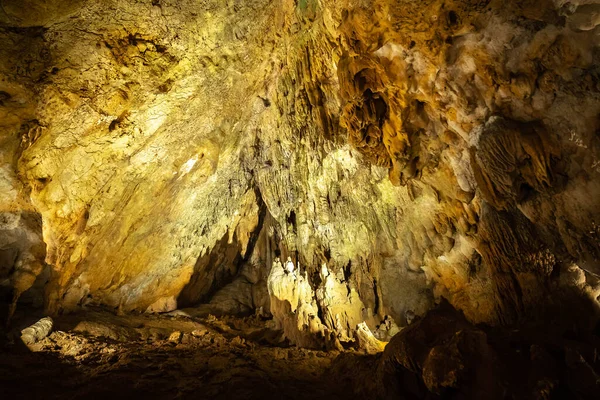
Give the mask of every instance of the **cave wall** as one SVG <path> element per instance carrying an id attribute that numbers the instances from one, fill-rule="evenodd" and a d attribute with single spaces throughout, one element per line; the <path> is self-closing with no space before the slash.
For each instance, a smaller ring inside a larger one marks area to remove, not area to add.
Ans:
<path id="1" fill-rule="evenodd" d="M 52 269 L 44 299 L 52 313 L 95 303 L 126 311 L 162 311 L 207 300 L 245 271 L 244 262 L 265 269 L 245 288 L 262 294 L 248 305 L 265 304 L 267 275 L 275 256 L 300 263 L 320 322 L 335 331 L 356 329 L 356 319 L 365 320 L 372 329 L 388 314 L 404 326 L 408 315 L 424 313 L 443 296 L 475 323 L 510 324 L 544 315 L 540 310 L 583 308 L 589 316 L 598 298 L 600 194 L 598 5 L 591 1 L 336 1 L 164 1 L 10 1 L 4 1 L 0 14 L 3 57 L 0 66 L 2 163 L 0 211 L 41 214 L 44 251 L 36 251 L 36 261 Z M 336 277 L 336 304 L 349 304 L 346 312 L 335 309 L 323 292 L 322 264 Z M 305 323 L 290 307 L 272 310 L 281 324 L 303 331 Z M 36 270 L 41 268 L 4 266 L 2 271 Z M 0 248 L 15 252 L 7 239 Z"/>

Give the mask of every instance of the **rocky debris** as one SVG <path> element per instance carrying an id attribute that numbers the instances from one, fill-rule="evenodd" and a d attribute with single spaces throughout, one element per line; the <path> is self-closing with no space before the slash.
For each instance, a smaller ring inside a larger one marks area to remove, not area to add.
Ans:
<path id="1" fill-rule="evenodd" d="M 181 342 L 183 334 L 179 331 L 175 331 L 168 336 L 168 341 L 172 342 L 177 343 Z"/>
<path id="2" fill-rule="evenodd" d="M 357 329 L 357 342 L 364 344 L 358 349 L 342 349 L 338 351 L 322 351 L 291 347 L 282 342 L 278 345 L 263 341 L 269 322 L 256 317 L 240 318 L 233 317 L 180 319 L 156 315 L 130 315 L 120 316 L 98 311 L 83 315 L 62 316 L 55 321 L 56 327 L 68 327 L 81 318 L 87 318 L 87 326 L 107 325 L 106 330 L 121 332 L 118 340 L 85 330 L 57 329 L 36 343 L 36 352 L 20 352 L 15 345 L 0 347 L 0 384 L 7 393 L 22 396 L 43 393 L 49 398 L 55 398 L 148 393 L 154 398 L 187 397 L 201 392 L 210 398 L 324 398 L 390 399 L 394 398 L 447 399 L 548 399 L 557 398 L 594 399 L 600 394 L 599 376 L 600 364 L 597 353 L 600 342 L 599 331 L 583 331 L 567 325 L 525 326 L 518 330 L 474 325 L 446 302 L 402 330 L 387 345 L 375 339 L 363 323 Z M 52 371 L 58 369 L 69 373 L 70 383 L 55 378 Z M 163 326 L 165 335 L 154 336 L 155 326 Z M 136 376 L 135 383 L 126 377 Z"/>
<path id="3" fill-rule="evenodd" d="M 253 318 L 198 319 L 193 322 L 206 328 L 193 330 L 189 320 L 180 320 L 158 315 L 117 316 L 102 312 L 94 312 L 86 316 L 89 322 L 99 325 L 110 323 L 113 331 L 129 331 L 117 341 L 104 336 L 96 336 L 80 330 L 56 330 L 39 342 L 39 351 L 23 353 L 12 347 L 0 349 L 0 384 L 4 395 L 18 398 L 43 396 L 53 399 L 69 397 L 132 396 L 146 395 L 150 398 L 197 397 L 200 392 L 203 397 L 215 399 L 279 398 L 300 399 L 308 397 L 318 399 L 349 397 L 353 394 L 341 383 L 332 382 L 328 374 L 329 366 L 337 354 L 289 347 L 260 346 L 254 333 L 265 329 L 265 321 Z M 167 329 L 171 329 L 172 335 L 152 338 L 151 330 L 157 321 Z M 72 315 L 56 319 L 57 326 L 68 327 L 83 315 Z M 57 376 L 55 371 L 62 371 L 63 377 Z M 230 327 L 228 331 L 219 332 L 226 326 Z M 170 337 L 177 335 L 177 342 Z"/>
<path id="4" fill-rule="evenodd" d="M 185 311 L 177 309 L 164 314 L 171 317 L 179 318 L 180 317 L 187 318 L 191 318 L 191 316 L 187 313 Z"/>
<path id="5" fill-rule="evenodd" d="M 191 335 L 195 337 L 201 337 L 207 334 L 208 332 L 205 330 L 195 330 L 191 332 Z"/>
<path id="6" fill-rule="evenodd" d="M 49 335 L 53 328 L 53 320 L 49 317 L 44 317 L 34 324 L 26 328 L 21 331 L 21 339 L 25 345 L 32 345 L 44 339 Z"/>
<path id="7" fill-rule="evenodd" d="M 572 398 L 591 399 L 600 395 L 600 383 L 597 379 L 600 366 L 594 349 L 600 344 L 600 337 L 589 332 L 573 332 L 571 327 L 554 327 L 533 326 L 517 330 L 477 327 L 468 322 L 461 313 L 444 304 L 407 328 L 393 338 L 378 361 L 378 390 L 383 399 L 398 396 L 416 396 L 420 398 L 476 399 L 483 398 L 497 399 L 516 398 L 546 399 L 555 398 Z"/>
<path id="8" fill-rule="evenodd" d="M 157 299 L 157 301 L 149 306 L 148 307 L 145 312 L 148 313 L 169 313 L 177 310 L 177 302 L 175 296 L 169 296 L 171 297 Z"/>

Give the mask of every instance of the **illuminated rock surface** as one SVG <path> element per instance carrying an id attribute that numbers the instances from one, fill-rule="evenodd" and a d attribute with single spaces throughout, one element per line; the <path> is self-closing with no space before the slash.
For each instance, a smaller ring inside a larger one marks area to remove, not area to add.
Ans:
<path id="1" fill-rule="evenodd" d="M 465 315 L 465 324 L 483 323 L 497 328 L 554 325 L 584 333 L 596 327 L 600 292 L 600 27 L 600 4 L 595 1 L 321 0 L 246 1 L 190 0 L 4 0 L 0 9 L 0 277 L 7 316 L 23 305 L 55 316 L 96 306 L 121 314 L 183 312 L 193 317 L 256 314 L 269 319 L 289 343 L 315 349 L 341 349 L 354 346 L 372 349 L 421 317 L 444 299 Z M 439 393 L 454 381 L 435 365 L 437 346 L 414 372 L 430 393 Z M 452 341 L 484 347 L 480 331 Z M 293 274 L 284 271 L 288 256 L 295 267 Z"/>

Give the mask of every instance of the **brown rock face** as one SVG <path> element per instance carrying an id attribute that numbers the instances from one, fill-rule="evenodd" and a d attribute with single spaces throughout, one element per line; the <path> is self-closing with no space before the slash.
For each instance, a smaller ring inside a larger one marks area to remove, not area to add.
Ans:
<path id="1" fill-rule="evenodd" d="M 26 1 L 8 0 L 0 7 L 0 277 L 9 291 L 43 300 L 53 314 L 96 304 L 124 311 L 163 312 L 207 302 L 212 313 L 272 313 L 288 338 L 315 346 L 350 341 L 362 321 L 374 332 L 384 319 L 403 326 L 444 297 L 471 322 L 502 325 L 547 318 L 558 313 L 588 327 L 595 319 L 598 307 L 600 263 L 600 102 L 598 6 L 591 1 L 459 1 L 317 0 L 279 1 L 114 0 Z M 433 392 L 461 377 L 423 364 L 426 383 Z M 284 262 L 290 256 L 297 275 L 270 271 L 277 257 Z M 452 338 L 454 345 L 481 348 L 479 335 Z"/>
<path id="2" fill-rule="evenodd" d="M 593 351 L 598 342 L 598 337 L 592 338 L 593 344 L 586 341 L 590 338 L 584 338 L 571 331 L 566 338 L 560 334 L 562 328 L 557 324 L 541 336 L 534 331 L 525 329 L 508 331 L 501 328 L 490 329 L 475 327 L 446 304 L 410 326 L 394 337 L 381 355 L 374 360 L 377 366 L 376 383 L 378 398 L 469 399 L 485 398 L 496 399 L 516 398 L 531 399 L 571 398 L 591 399 L 600 395 L 600 388 L 595 382 L 597 378 L 597 360 Z M 337 372 L 341 370 L 348 360 L 338 360 Z M 357 382 L 356 387 L 366 387 Z M 359 380 L 362 375 L 355 373 Z"/>

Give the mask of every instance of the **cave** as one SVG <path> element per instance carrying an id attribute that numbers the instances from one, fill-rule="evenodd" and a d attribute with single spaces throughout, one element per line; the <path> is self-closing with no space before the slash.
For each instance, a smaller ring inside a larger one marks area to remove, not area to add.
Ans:
<path id="1" fill-rule="evenodd" d="M 0 396 L 7 399 L 122 398 L 181 399 L 600 399 L 600 0 L 0 0 Z"/>

